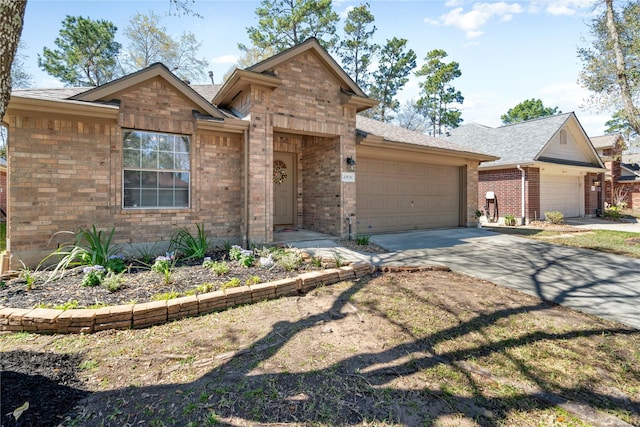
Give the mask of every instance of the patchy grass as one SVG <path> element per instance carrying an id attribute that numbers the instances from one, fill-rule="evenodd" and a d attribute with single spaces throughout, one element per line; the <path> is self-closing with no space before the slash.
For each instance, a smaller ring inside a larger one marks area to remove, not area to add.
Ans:
<path id="1" fill-rule="evenodd" d="M 616 419 L 640 426 L 640 331 L 572 311 L 484 281 L 448 272 L 423 272 L 385 274 L 363 280 L 319 288 L 305 296 L 272 300 L 141 330 L 105 331 L 89 336 L 42 336 L 27 334 L 0 336 L 3 363 L 29 350 L 34 364 L 36 356 L 56 353 L 73 357 L 75 370 L 64 373 L 66 378 L 76 378 L 91 394 L 63 416 L 63 425 L 221 425 L 366 426 L 427 425 L 498 426 L 592 426 Z M 15 408 L 2 408 L 3 415 Z"/>
<path id="2" fill-rule="evenodd" d="M 640 258 L 640 233 L 627 232 L 607 230 L 594 230 L 570 229 L 565 227 L 557 230 L 551 229 L 540 229 L 519 227 L 515 228 L 499 227 L 492 227 L 491 230 L 499 233 L 516 235 L 529 238 L 568 246 L 591 249 L 599 251 L 632 257 L 636 258 Z"/>

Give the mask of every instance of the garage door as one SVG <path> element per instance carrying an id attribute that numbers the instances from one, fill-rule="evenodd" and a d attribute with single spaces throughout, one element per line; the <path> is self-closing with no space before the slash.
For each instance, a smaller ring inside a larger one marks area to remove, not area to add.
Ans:
<path id="1" fill-rule="evenodd" d="M 541 211 L 542 216 L 545 212 L 554 211 L 560 212 L 566 217 L 577 217 L 581 216 L 583 210 L 581 209 L 582 199 L 582 189 L 580 183 L 581 177 L 577 176 L 556 175 L 542 174 L 540 178 L 540 185 L 541 193 L 540 197 Z"/>
<path id="2" fill-rule="evenodd" d="M 449 227 L 459 226 L 461 169 L 455 166 L 446 166 L 368 158 L 360 156 L 357 165 L 357 189 L 356 206 L 359 232 L 382 232 Z"/>

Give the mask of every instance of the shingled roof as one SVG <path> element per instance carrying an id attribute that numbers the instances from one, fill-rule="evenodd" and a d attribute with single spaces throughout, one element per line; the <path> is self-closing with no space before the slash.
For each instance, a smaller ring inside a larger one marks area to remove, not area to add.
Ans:
<path id="1" fill-rule="evenodd" d="M 571 120 L 575 120 L 584 136 L 588 139 L 574 113 L 572 112 L 494 128 L 476 124 L 470 124 L 453 129 L 446 138 L 449 141 L 473 148 L 500 157 L 499 160 L 485 163 L 481 167 L 486 168 L 522 164 L 530 164 L 537 161 L 544 161 L 548 160 L 541 156 L 545 147 L 558 132 Z"/>

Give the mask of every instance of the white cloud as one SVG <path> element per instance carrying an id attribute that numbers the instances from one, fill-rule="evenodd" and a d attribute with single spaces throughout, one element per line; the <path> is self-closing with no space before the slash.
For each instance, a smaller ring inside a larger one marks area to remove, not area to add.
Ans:
<path id="1" fill-rule="evenodd" d="M 491 19 L 495 18 L 503 22 L 510 21 L 514 15 L 524 11 L 521 5 L 516 3 L 497 2 L 497 3 L 480 2 L 474 3 L 471 10 L 465 11 L 463 7 L 456 7 L 446 14 L 441 16 L 439 19 L 442 24 L 446 26 L 450 26 L 465 31 L 467 38 L 472 39 L 480 37 L 484 32 L 480 29 L 485 26 Z M 426 18 L 425 22 L 430 23 Z"/>
<path id="2" fill-rule="evenodd" d="M 230 55 L 224 55 L 216 57 L 210 60 L 212 64 L 227 64 L 229 65 L 237 63 L 237 62 L 239 58 L 238 56 L 229 54 Z"/>

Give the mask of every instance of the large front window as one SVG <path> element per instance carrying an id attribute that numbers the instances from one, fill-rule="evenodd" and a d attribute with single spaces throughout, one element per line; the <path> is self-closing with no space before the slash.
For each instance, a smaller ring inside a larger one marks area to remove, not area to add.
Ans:
<path id="1" fill-rule="evenodd" d="M 182 208 L 189 207 L 190 182 L 190 141 L 188 136 L 138 131 L 125 131 L 123 145 L 123 208 Z"/>

